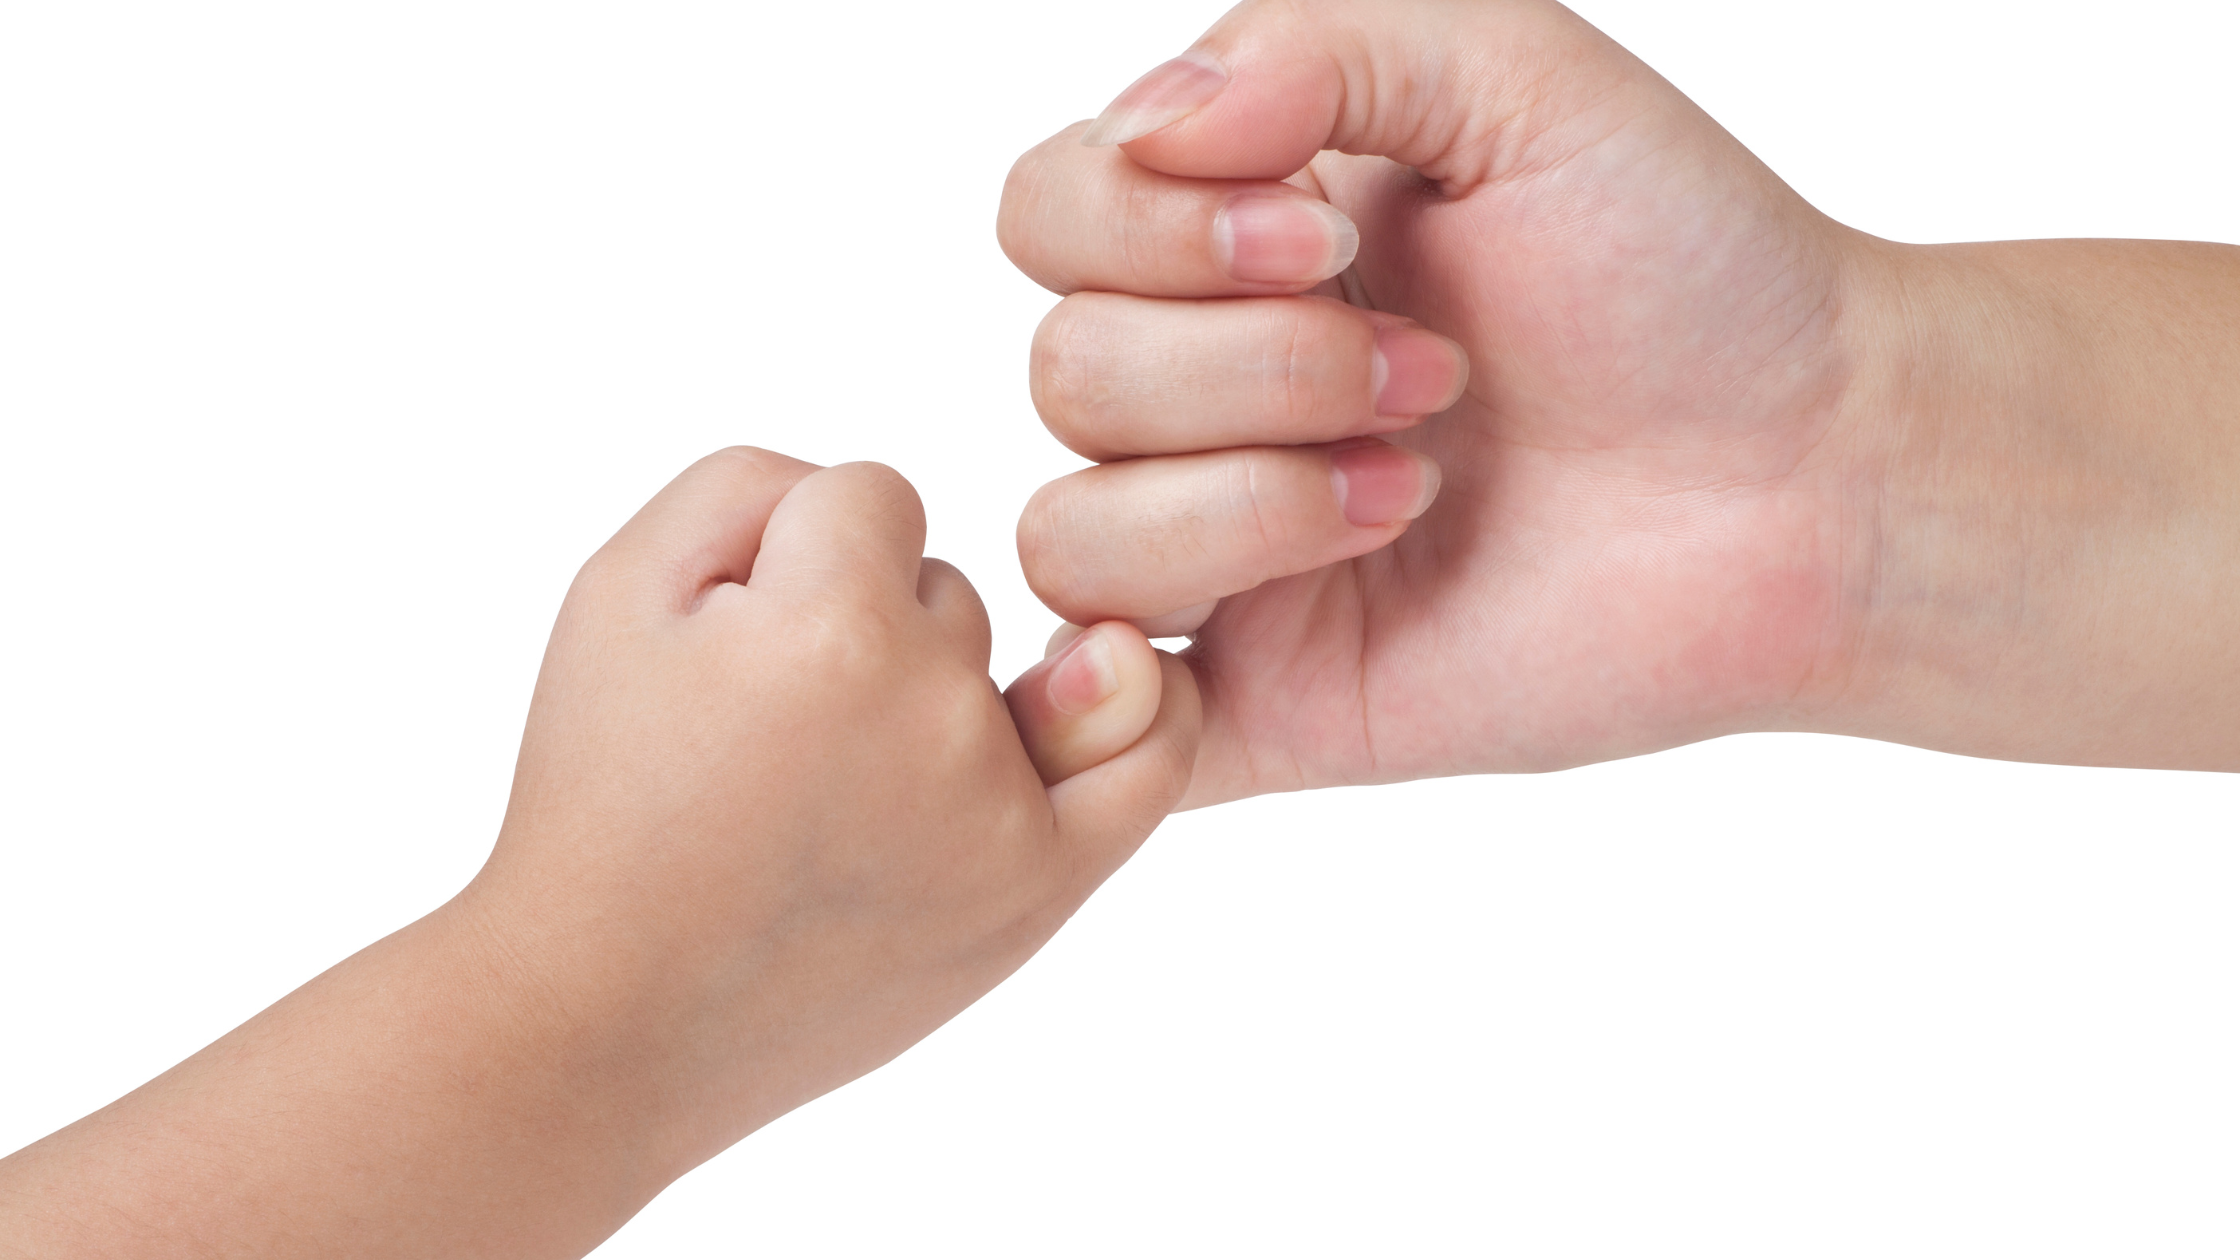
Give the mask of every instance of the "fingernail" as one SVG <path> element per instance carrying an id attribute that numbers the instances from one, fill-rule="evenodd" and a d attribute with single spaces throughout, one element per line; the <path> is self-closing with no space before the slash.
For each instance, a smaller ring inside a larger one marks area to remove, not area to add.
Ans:
<path id="1" fill-rule="evenodd" d="M 1073 716 L 1089 712 L 1116 693 L 1120 686 L 1111 647 L 1102 633 L 1080 634 L 1061 652 L 1047 679 L 1048 695 L 1053 707 L 1063 714 Z"/>
<path id="2" fill-rule="evenodd" d="M 1234 280 L 1259 283 L 1307 284 L 1336 275 L 1351 264 L 1359 244 L 1359 232 L 1351 220 L 1328 203 L 1306 196 L 1247 194 L 1232 199 L 1217 212 L 1214 222 L 1214 244 L 1217 261 Z"/>
<path id="3" fill-rule="evenodd" d="M 1347 521 L 1360 526 L 1383 525 L 1417 518 L 1430 506 L 1439 488 L 1442 477 L 1437 463 L 1411 450 L 1371 440 L 1332 449 L 1329 456 L 1335 494 Z"/>
<path id="4" fill-rule="evenodd" d="M 1381 330 L 1376 336 L 1372 369 L 1372 389 L 1377 416 L 1424 416 L 1447 410 L 1459 397 L 1469 376 L 1467 356 L 1458 343 L 1422 328 L 1400 327 Z"/>
<path id="5" fill-rule="evenodd" d="M 1091 147 L 1126 143 L 1180 120 L 1206 104 L 1224 88 L 1228 80 L 1226 69 L 1212 55 L 1194 50 L 1162 64 L 1135 81 L 1108 105 L 1081 137 L 1081 144 Z"/>

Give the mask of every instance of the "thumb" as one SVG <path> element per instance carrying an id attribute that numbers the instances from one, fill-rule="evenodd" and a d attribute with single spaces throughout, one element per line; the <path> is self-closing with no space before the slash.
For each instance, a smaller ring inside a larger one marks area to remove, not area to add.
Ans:
<path id="1" fill-rule="evenodd" d="M 1122 865 L 1181 800 L 1190 782 L 1199 744 L 1201 713 L 1199 690 L 1190 667 L 1171 654 L 1154 652 L 1150 655 L 1157 671 L 1157 707 L 1146 728 L 1120 752 L 1051 786 L 1048 793 L 1061 841 L 1083 880 L 1082 894 L 1094 889 Z"/>
<path id="2" fill-rule="evenodd" d="M 1387 157 L 1451 187 L 1487 180 L 1506 159 L 1527 160 L 1522 139 L 1589 110 L 1686 98 L 1594 28 L 1556 3 L 1487 4 L 1465 0 L 1247 0 L 1230 12 L 1187 53 L 1154 69 L 1121 94 L 1083 135 L 1084 144 L 1123 144 L 1132 160 L 1154 170 L 1185 177 L 1282 179 L 1298 171 L 1324 148 Z"/>

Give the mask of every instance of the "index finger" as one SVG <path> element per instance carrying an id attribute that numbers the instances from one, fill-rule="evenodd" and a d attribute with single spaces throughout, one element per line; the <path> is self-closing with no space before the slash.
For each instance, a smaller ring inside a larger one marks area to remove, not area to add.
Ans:
<path id="1" fill-rule="evenodd" d="M 998 222 L 999 242 L 1014 264 L 1037 282 L 1063 295 L 1088 289 L 1156 297 L 1270 296 L 1302 292 L 1346 269 L 1359 245 L 1359 232 L 1346 216 L 1320 198 L 1280 181 L 1185 179 L 1142 168 L 1116 147 L 1086 147 L 1079 142 L 1084 123 L 1071 126 L 1021 157 L 1007 179 Z"/>
<path id="2" fill-rule="evenodd" d="M 818 471 L 818 466 L 755 447 L 731 447 L 701 459 L 667 485 L 622 527 L 586 566 L 585 573 L 599 580 L 626 582 L 648 597 L 680 611 L 690 608 L 710 586 L 723 582 L 744 583 L 755 566 L 768 521 L 777 505 L 798 483 Z"/>

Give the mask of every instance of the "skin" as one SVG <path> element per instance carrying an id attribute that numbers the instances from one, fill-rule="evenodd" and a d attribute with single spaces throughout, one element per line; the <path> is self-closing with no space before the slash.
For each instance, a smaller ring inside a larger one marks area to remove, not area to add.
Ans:
<path id="1" fill-rule="evenodd" d="M 828 469 L 741 448 L 704 459 L 661 493 L 583 568 L 562 609 L 532 703 L 508 814 L 492 858 L 467 889 L 435 913 L 351 957 L 152 1083 L 0 1162 L 0 1257 L 582 1256 L 674 1179 L 775 1117 L 890 1060 L 1012 973 L 1131 854 L 1184 789 L 1198 718 L 1189 675 L 1127 625 L 1092 628 L 1080 648 L 1023 676 L 1008 708 L 987 677 L 989 628 L 978 598 L 955 568 L 921 557 L 925 523 L 913 489 L 889 469 L 864 463 Z"/>
<path id="2" fill-rule="evenodd" d="M 1184 658 L 1200 682 L 1207 723 L 1188 805 L 1275 791 L 1475 772 L 1549 770 L 1746 730 L 1826 730 L 2012 759 L 2231 770 L 2240 758 L 2240 249 L 2204 244 L 2086 240 L 1913 247 L 1872 238 L 1815 211 L 1670 84 L 1567 10 L 1538 0 L 1251 0 L 1197 42 L 1183 88 L 1215 81 L 1211 97 L 1120 147 L 1086 147 L 1072 126 L 1021 158 L 1006 187 L 998 235 L 1023 271 L 1065 297 L 1036 334 L 1032 392 L 1051 433 L 1100 465 L 1043 487 L 1021 517 L 1020 551 L 1031 585 L 1068 622 L 1125 616 L 1161 633 L 1198 627 Z M 1364 526 L 1346 518 L 1323 471 L 1332 439 L 1376 435 L 1430 458 L 1443 477 L 1427 513 Z M 1342 276 L 1297 267 L 1279 284 L 1266 259 L 1326 257 L 1294 240 L 1251 255 L 1221 216 L 1237 196 L 1324 200 L 1359 228 L 1359 252 Z M 1384 415 L 1365 348 L 1399 324 L 1452 337 L 1469 365 L 1408 368 L 1417 400 L 1463 385 L 1453 406 Z M 1160 92 L 1133 88 L 1097 126 L 1129 133 L 1130 108 Z"/>
<path id="3" fill-rule="evenodd" d="M 1054 432 L 1101 466 L 1044 488 L 1021 523 L 1022 558 L 1044 599 L 1076 624 L 998 703 L 981 608 L 955 570 L 920 557 L 924 525 L 908 485 L 876 465 L 820 470 L 761 451 L 724 452 L 682 476 L 591 561 L 567 599 L 536 693 L 507 821 L 489 866 L 451 904 L 344 962 L 155 1082 L 0 1163 L 0 1256 L 575 1256 L 590 1249 L 672 1179 L 775 1116 L 895 1056 L 1018 967 L 1176 804 L 1322 784 L 1567 765 L 1745 729 L 1833 729 L 2002 756 L 2234 768 L 2239 710 L 2240 252 L 2216 246 L 2066 241 L 1918 249 L 1875 240 L 1820 217 L 1660 78 L 1553 4 L 1248 3 L 1200 43 L 1231 75 L 1215 99 L 1118 150 L 1082 148 L 1075 127 L 1021 160 L 1003 204 L 1006 250 L 1065 299 L 1036 339 L 1034 397 Z M 1223 214 L 1237 195 L 1317 200 L 1359 225 L 1359 260 L 1334 284 L 1335 241 L 1253 251 Z M 1184 667 L 1111 618 L 1199 631 Z"/>

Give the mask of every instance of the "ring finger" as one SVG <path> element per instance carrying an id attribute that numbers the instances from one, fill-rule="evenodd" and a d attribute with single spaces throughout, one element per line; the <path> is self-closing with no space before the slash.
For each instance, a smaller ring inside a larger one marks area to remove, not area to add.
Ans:
<path id="1" fill-rule="evenodd" d="M 1452 404 L 1466 383 L 1467 359 L 1458 345 L 1399 316 L 1365 311 L 1321 297 L 1166 300 L 1084 291 L 1062 301 L 1037 329 L 1029 375 L 1035 405 L 1049 430 L 1074 451 L 1095 460 L 1249 445 L 1318 443 L 1403 429 Z"/>

